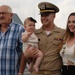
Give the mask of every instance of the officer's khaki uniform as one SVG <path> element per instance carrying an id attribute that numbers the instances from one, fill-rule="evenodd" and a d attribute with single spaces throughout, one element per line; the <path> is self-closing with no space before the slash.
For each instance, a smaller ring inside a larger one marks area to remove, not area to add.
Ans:
<path id="1" fill-rule="evenodd" d="M 44 32 L 43 28 L 36 30 L 36 32 L 35 32 L 37 36 L 39 39 L 38 38 L 39 42 L 39 49 L 44 53 L 44 57 L 40 65 L 40 71 L 38 73 L 34 72 L 33 71 L 32 75 L 62 75 L 60 74 L 61 66 L 62 64 L 61 59 L 59 55 L 59 49 L 60 43 L 61 43 L 65 33 L 65 30 L 59 28 L 54 25 L 54 29 L 53 30 L 50 34 L 51 35 L 47 35 L 45 31 Z"/>
<path id="2" fill-rule="evenodd" d="M 39 50 L 41 50 L 43 52 L 44 56 L 44 57 L 39 67 L 39 72 L 37 73 L 33 71 L 32 75 L 61 75 L 61 69 L 62 63 L 61 59 L 59 55 L 59 48 L 60 44 L 62 41 L 65 34 L 65 30 L 62 29 L 57 27 L 58 26 L 54 25 L 54 28 L 49 35 L 47 35 L 43 28 L 43 27 L 40 29 L 39 29 L 35 32 L 37 36 L 39 39 L 38 38 L 39 42 Z M 49 13 L 50 14 L 51 13 L 55 13 L 59 12 L 59 8 L 55 5 L 51 3 L 47 2 L 42 2 L 38 4 L 38 7 L 40 10 L 41 17 L 47 17 L 45 16 Z"/>

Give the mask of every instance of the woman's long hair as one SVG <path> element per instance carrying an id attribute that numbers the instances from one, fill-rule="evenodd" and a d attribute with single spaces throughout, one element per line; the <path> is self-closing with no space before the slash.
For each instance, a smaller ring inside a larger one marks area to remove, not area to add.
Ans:
<path id="1" fill-rule="evenodd" d="M 70 16 L 75 16 L 75 12 L 74 12 L 70 14 L 67 21 L 66 33 L 65 39 L 66 41 L 68 37 L 69 39 L 74 36 L 74 33 L 70 31 L 68 27 L 68 23 Z"/>
<path id="2" fill-rule="evenodd" d="M 68 17 L 66 29 L 66 33 L 62 43 L 60 45 L 59 49 L 61 49 L 64 43 L 66 43 L 67 40 L 74 36 L 74 33 L 69 30 L 68 25 L 69 20 L 70 16 L 75 16 L 75 12 L 71 13 Z"/>

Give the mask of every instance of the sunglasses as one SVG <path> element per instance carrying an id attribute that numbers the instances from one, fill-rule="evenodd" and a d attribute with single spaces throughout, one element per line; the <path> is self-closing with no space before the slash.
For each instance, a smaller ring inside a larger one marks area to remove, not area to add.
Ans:
<path id="1" fill-rule="evenodd" d="M 48 12 L 43 12 L 45 13 L 40 13 L 41 17 L 46 17 L 50 15 L 52 13 Z"/>

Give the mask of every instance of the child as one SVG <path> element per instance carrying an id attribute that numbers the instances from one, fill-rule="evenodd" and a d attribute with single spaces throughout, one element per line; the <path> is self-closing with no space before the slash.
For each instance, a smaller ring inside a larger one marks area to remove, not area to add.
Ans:
<path id="1" fill-rule="evenodd" d="M 32 47 L 30 48 L 34 47 L 37 48 L 38 51 L 38 55 L 36 59 L 35 64 L 33 67 L 33 68 L 37 73 L 39 71 L 38 66 L 39 68 L 40 63 L 43 58 L 43 54 L 38 48 L 38 39 L 34 32 L 35 31 L 35 27 L 36 19 L 35 21 L 32 17 L 28 17 L 24 22 L 25 31 L 22 35 L 23 48 L 23 52 L 25 52 L 26 47 L 29 45 Z M 29 71 L 33 71 L 30 69 L 32 69 L 33 61 L 33 59 L 29 64 Z"/>

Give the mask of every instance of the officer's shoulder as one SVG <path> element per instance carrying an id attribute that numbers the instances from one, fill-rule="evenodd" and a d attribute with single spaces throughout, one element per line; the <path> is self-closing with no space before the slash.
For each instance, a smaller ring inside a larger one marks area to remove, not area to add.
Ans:
<path id="1" fill-rule="evenodd" d="M 40 29 L 36 29 L 35 32 L 36 33 L 42 32 L 41 31 L 41 27 Z"/>
<path id="2" fill-rule="evenodd" d="M 65 34 L 66 32 L 66 30 L 62 28 L 58 27 L 57 29 L 60 34 Z"/>
<path id="3" fill-rule="evenodd" d="M 65 31 L 65 29 L 58 27 L 58 31 Z"/>

